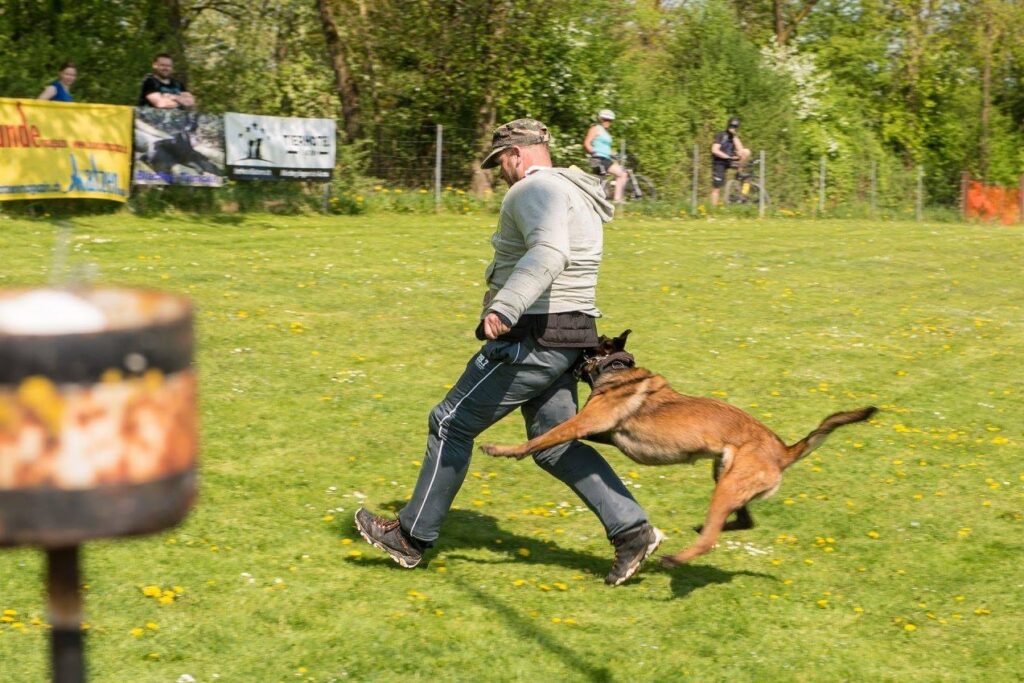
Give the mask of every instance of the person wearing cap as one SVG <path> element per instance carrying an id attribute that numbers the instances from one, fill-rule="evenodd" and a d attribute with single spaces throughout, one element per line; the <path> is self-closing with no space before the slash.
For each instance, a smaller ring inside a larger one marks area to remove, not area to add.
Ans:
<path id="1" fill-rule="evenodd" d="M 735 166 L 742 169 L 751 155 L 750 149 L 744 147 L 738 136 L 738 131 L 740 124 L 740 119 L 732 116 L 727 123 L 726 130 L 720 132 L 715 135 L 711 150 L 712 160 L 712 188 L 710 199 L 712 206 L 718 206 L 721 187 L 725 184 L 728 169 Z"/>
<path id="2" fill-rule="evenodd" d="M 612 141 L 612 137 L 608 131 L 612 122 L 615 118 L 614 112 L 608 109 L 602 109 L 597 116 L 597 122 L 589 128 L 583 142 L 584 149 L 589 156 L 589 161 L 592 168 L 600 175 L 611 174 L 615 179 L 613 202 L 621 203 L 623 199 L 624 188 L 627 180 L 627 172 L 614 159 Z"/>
<path id="3" fill-rule="evenodd" d="M 497 128 L 482 168 L 498 168 L 509 189 L 502 202 L 496 233 L 490 238 L 495 254 L 485 272 L 486 290 L 476 335 L 483 343 L 445 398 L 430 413 L 426 451 L 412 496 L 394 520 L 378 516 L 361 507 L 354 517 L 361 536 L 405 568 L 415 567 L 439 536 L 441 526 L 467 474 L 475 437 L 515 409 L 521 409 L 530 439 L 575 416 L 578 406 L 574 369 L 584 350 L 597 345 L 595 291 L 602 254 L 603 224 L 613 217 L 613 207 L 604 197 L 599 178 L 575 168 L 553 168 L 549 148 L 550 135 L 543 123 L 533 119 L 518 119 Z M 603 457 L 592 447 L 576 440 L 533 455 L 536 464 L 571 488 L 598 517 L 615 549 L 615 560 L 604 582 L 617 586 L 632 577 L 665 536 L 649 524 L 645 513 Z"/>

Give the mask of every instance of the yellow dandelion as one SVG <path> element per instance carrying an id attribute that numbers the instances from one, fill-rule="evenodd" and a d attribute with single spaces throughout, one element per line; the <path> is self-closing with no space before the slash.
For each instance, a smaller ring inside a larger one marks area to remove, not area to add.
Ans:
<path id="1" fill-rule="evenodd" d="M 903 627 L 905 631 L 909 632 L 913 632 L 917 630 L 917 626 L 911 623 L 906 623 Z"/>
<path id="2" fill-rule="evenodd" d="M 361 557 L 363 553 L 359 550 L 352 550 L 348 552 L 348 557 L 352 558 L 356 558 Z"/>
<path id="3" fill-rule="evenodd" d="M 145 630 L 139 627 L 135 627 L 130 630 L 130 634 L 134 637 L 141 637 Z"/>
<path id="4" fill-rule="evenodd" d="M 867 536 L 873 539 L 877 539 L 881 536 L 880 535 L 877 531 L 873 530 L 867 532 Z"/>
<path id="5" fill-rule="evenodd" d="M 531 553 L 529 549 L 524 547 L 522 547 L 517 550 L 517 554 L 522 557 L 529 557 Z"/>

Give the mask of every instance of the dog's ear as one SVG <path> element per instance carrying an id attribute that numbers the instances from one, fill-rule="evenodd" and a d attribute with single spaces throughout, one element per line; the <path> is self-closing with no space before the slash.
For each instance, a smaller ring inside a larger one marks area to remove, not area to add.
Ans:
<path id="1" fill-rule="evenodd" d="M 614 347 L 616 351 L 623 351 L 626 343 L 627 338 L 631 332 L 631 329 L 626 329 L 626 330 L 613 340 L 612 340 Z"/>

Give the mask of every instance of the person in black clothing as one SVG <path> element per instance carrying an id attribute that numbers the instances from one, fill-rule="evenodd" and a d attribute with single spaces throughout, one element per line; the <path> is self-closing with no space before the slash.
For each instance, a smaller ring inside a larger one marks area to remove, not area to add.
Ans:
<path id="1" fill-rule="evenodd" d="M 728 120 L 726 130 L 715 135 L 711 151 L 712 157 L 712 189 L 710 198 L 712 206 L 718 206 L 720 190 L 726 181 L 727 170 L 735 166 L 742 169 L 751 155 L 750 150 L 744 147 L 737 134 L 740 124 L 740 120 L 734 116 Z"/>
<path id="2" fill-rule="evenodd" d="M 155 57 L 152 66 L 153 72 L 147 75 L 142 84 L 138 107 L 151 107 L 167 109 L 183 108 L 188 109 L 195 106 L 195 99 L 192 94 L 188 92 L 185 85 L 171 76 L 173 72 L 173 58 L 164 52 Z"/>

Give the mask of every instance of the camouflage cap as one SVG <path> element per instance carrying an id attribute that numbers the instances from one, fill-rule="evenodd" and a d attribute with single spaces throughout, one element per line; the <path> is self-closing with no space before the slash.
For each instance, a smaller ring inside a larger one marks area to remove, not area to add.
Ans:
<path id="1" fill-rule="evenodd" d="M 538 120 L 527 118 L 522 118 L 507 123 L 497 128 L 493 133 L 491 150 L 480 166 L 485 169 L 492 168 L 498 164 L 498 158 L 501 152 L 513 146 L 525 146 L 539 144 L 547 144 L 550 140 L 550 135 L 546 126 Z"/>

